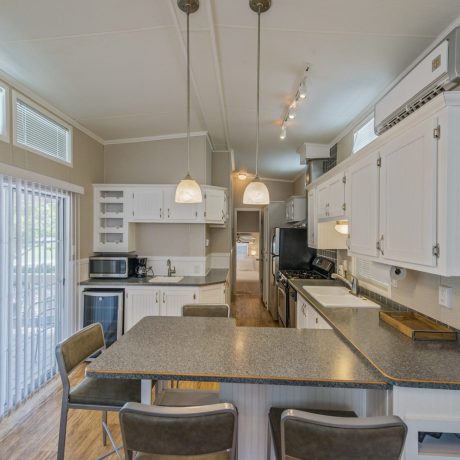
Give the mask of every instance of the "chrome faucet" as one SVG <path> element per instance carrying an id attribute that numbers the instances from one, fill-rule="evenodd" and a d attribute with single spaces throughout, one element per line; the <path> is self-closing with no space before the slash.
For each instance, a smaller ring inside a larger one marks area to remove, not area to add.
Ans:
<path id="1" fill-rule="evenodd" d="M 351 282 L 347 279 L 339 274 L 333 273 L 331 276 L 332 279 L 336 279 L 342 281 L 345 285 L 349 287 L 352 295 L 358 296 L 359 287 L 359 283 L 357 278 L 354 275 L 350 274 L 352 278 L 352 282 Z"/>
<path id="2" fill-rule="evenodd" d="M 176 274 L 176 270 L 175 266 L 173 269 L 171 266 L 171 261 L 169 258 L 167 261 L 168 273 L 168 277 L 170 277 L 174 274 Z"/>

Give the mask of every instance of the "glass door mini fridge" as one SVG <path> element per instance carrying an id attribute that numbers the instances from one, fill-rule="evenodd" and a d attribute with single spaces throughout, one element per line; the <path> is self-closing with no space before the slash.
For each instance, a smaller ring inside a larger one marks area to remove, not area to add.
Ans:
<path id="1" fill-rule="evenodd" d="M 124 289 L 85 289 L 82 294 L 83 328 L 94 323 L 101 323 L 103 328 L 106 346 L 107 348 L 116 341 L 123 334 L 123 319 L 124 293 Z"/>

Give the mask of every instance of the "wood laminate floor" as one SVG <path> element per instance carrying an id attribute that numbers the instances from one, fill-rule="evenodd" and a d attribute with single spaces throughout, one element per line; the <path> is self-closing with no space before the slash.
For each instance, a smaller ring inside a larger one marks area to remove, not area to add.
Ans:
<path id="1" fill-rule="evenodd" d="M 36 394 L 17 411 L 0 423 L 0 460 L 36 460 L 55 459 L 57 451 L 58 433 L 62 392 L 59 377 L 55 377 L 51 382 Z M 96 411 L 70 410 L 68 422 L 66 445 L 66 459 L 77 460 L 93 459 L 107 452 L 110 448 L 102 446 L 101 413 Z M 237 294 L 232 301 L 232 317 L 236 318 L 237 326 L 277 327 L 277 323 L 273 320 L 257 295 Z M 108 419 L 111 430 L 117 442 L 121 445 L 121 438 L 117 413 L 109 413 Z M 181 382 L 180 387 L 185 388 L 215 390 L 219 388 L 218 383 Z M 80 365 L 71 376 L 71 386 L 75 385 L 84 375 L 84 365 Z"/>

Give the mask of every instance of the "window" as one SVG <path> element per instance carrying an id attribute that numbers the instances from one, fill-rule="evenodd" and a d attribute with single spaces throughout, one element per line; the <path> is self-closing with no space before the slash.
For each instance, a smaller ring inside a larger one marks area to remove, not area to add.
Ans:
<path id="1" fill-rule="evenodd" d="M 373 117 L 367 121 L 354 131 L 353 149 L 353 153 L 355 153 L 363 148 L 377 138 L 377 136 L 374 131 L 374 117 Z"/>
<path id="2" fill-rule="evenodd" d="M 65 191 L 30 183 L 0 174 L 0 419 L 47 381 L 56 373 L 55 347 L 57 342 L 67 337 L 75 326 L 74 311 L 76 307 L 76 285 L 73 260 L 76 256 L 72 249 L 76 238 L 73 231 L 78 199 L 74 194 Z"/>
<path id="3" fill-rule="evenodd" d="M 14 141 L 15 145 L 64 163 L 70 165 L 72 164 L 72 127 L 31 101 L 21 95 L 14 93 L 13 102 L 13 117 Z"/>
<path id="4" fill-rule="evenodd" d="M 9 140 L 8 126 L 7 119 L 8 115 L 7 108 L 8 98 L 7 87 L 0 84 L 0 140 L 8 142 Z"/>
<path id="5" fill-rule="evenodd" d="M 390 276 L 390 266 L 364 259 L 355 258 L 355 268 L 354 272 L 364 286 L 383 295 L 388 295 L 391 281 Z"/>

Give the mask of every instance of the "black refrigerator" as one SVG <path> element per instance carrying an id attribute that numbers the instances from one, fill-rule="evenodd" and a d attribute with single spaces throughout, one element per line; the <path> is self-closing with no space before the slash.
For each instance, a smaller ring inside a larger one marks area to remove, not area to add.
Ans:
<path id="1" fill-rule="evenodd" d="M 312 261 L 316 255 L 316 250 L 308 247 L 308 237 L 306 228 L 289 228 L 275 227 L 272 231 L 270 262 L 272 275 L 270 279 L 269 296 L 270 294 L 269 309 L 271 314 L 274 319 L 278 318 L 277 282 L 276 277 L 279 270 L 309 270 L 311 266 Z"/>

